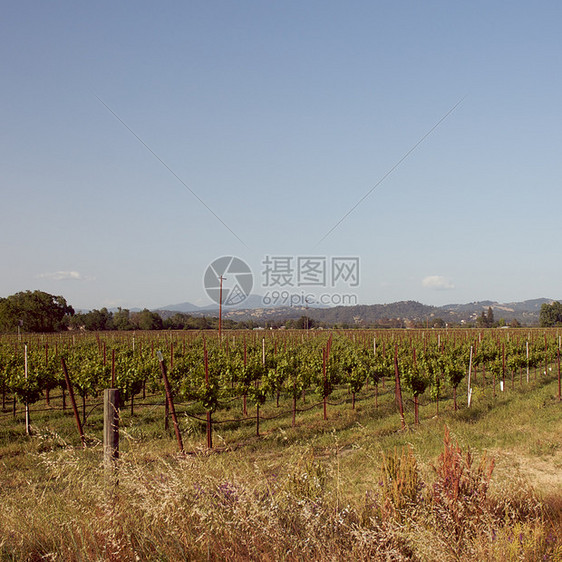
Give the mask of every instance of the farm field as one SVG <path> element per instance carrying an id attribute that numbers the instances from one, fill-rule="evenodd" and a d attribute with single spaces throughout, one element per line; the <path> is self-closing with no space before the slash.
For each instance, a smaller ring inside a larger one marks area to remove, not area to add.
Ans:
<path id="1" fill-rule="evenodd" d="M 216 333 L 116 333 L 3 336 L 0 340 L 2 403 L 0 430 L 0 553 L 5 560 L 371 560 L 562 560 L 562 422 L 560 394 L 560 336 L 557 330 L 512 330 L 293 332 L 225 332 L 219 342 Z M 121 392 L 119 461 L 115 472 L 103 470 L 103 390 L 111 385 Z M 162 367 L 168 377 L 181 440 L 181 452 L 164 394 Z M 60 360 L 64 359 L 84 436 L 83 447 Z M 24 403 L 28 402 L 30 435 L 26 435 Z"/>

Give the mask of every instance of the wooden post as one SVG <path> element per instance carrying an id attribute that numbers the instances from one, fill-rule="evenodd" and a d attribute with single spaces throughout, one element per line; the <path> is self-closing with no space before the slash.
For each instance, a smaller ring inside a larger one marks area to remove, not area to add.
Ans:
<path id="1" fill-rule="evenodd" d="M 119 391 L 116 389 L 104 389 L 104 431 L 103 435 L 104 459 L 104 469 L 113 471 L 116 467 L 116 462 L 119 456 Z"/>

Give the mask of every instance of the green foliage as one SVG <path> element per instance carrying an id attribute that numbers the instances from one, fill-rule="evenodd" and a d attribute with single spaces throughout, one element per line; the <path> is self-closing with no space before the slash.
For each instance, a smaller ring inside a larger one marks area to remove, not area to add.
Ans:
<path id="1" fill-rule="evenodd" d="M 431 364 L 427 361 L 414 362 L 413 360 L 410 360 L 401 364 L 401 370 L 405 383 L 415 397 L 422 395 L 425 391 L 430 381 L 431 374 L 429 371 Z"/>
<path id="2" fill-rule="evenodd" d="M 74 310 L 62 296 L 56 296 L 37 290 L 32 292 L 28 290 L 0 299 L 0 331 L 9 332 L 16 332 L 19 326 L 23 332 L 52 332 L 62 329 L 69 318 L 74 314 Z"/>
<path id="3" fill-rule="evenodd" d="M 496 322 L 494 320 L 494 315 L 492 307 L 488 307 L 487 312 L 482 311 L 481 316 L 478 318 L 476 323 L 477 327 L 486 328 L 490 328 L 496 326 Z M 505 325 L 505 320 L 504 323 Z"/>
<path id="4" fill-rule="evenodd" d="M 42 396 L 42 386 L 40 378 L 38 375 L 37 371 L 30 371 L 27 380 L 22 372 L 13 373 L 13 374 L 10 380 L 10 386 L 11 390 L 17 397 L 21 403 L 25 403 L 32 404 L 38 401 Z"/>
<path id="5" fill-rule="evenodd" d="M 365 359 L 361 354 L 361 353 L 351 348 L 348 348 L 339 353 L 339 361 L 342 378 L 349 386 L 351 392 L 356 393 L 360 391 L 364 384 L 367 378 L 367 365 Z"/>
<path id="6" fill-rule="evenodd" d="M 369 379 L 373 384 L 377 385 L 380 380 L 386 378 L 390 379 L 394 377 L 395 370 L 393 358 L 389 354 L 385 355 L 379 353 L 370 360 L 366 360 Z"/>
<path id="7" fill-rule="evenodd" d="M 143 381 L 145 380 L 145 376 L 142 364 L 134 355 L 131 349 L 120 352 L 117 357 L 116 370 L 116 383 L 123 399 L 127 400 L 139 393 L 142 388 Z"/>
<path id="8" fill-rule="evenodd" d="M 430 392 L 431 396 L 434 400 L 438 400 L 440 396 L 440 391 L 442 383 L 443 378 L 445 361 L 441 355 L 431 358 L 429 376 Z"/>
<path id="9" fill-rule="evenodd" d="M 130 311 L 127 309 L 122 309 L 120 306 L 117 311 L 113 315 L 113 325 L 115 329 L 120 330 L 132 330 L 134 327 L 130 319 Z"/>
<path id="10" fill-rule="evenodd" d="M 562 326 L 562 303 L 556 301 L 551 304 L 544 303 L 541 307 L 539 321 L 541 327 L 549 327 Z"/>
<path id="11" fill-rule="evenodd" d="M 113 320 L 113 314 L 106 309 L 108 308 L 103 308 L 100 310 L 95 309 L 85 313 L 76 313 L 71 319 L 69 323 L 70 326 L 75 329 L 84 329 L 90 331 L 102 331 L 114 329 Z"/>
<path id="12" fill-rule="evenodd" d="M 446 377 L 452 388 L 457 388 L 460 383 L 463 379 L 465 375 L 465 368 L 458 358 L 451 357 L 447 357 L 444 366 L 444 372 Z"/>
<path id="13" fill-rule="evenodd" d="M 41 398 L 44 387 L 44 381 L 38 368 L 30 353 L 28 355 L 28 372 L 26 378 L 23 354 L 10 356 L 4 362 L 4 380 L 8 388 L 17 398 L 19 402 L 24 403 L 32 404 L 36 402 Z"/>
<path id="14" fill-rule="evenodd" d="M 321 324 L 309 316 L 303 316 L 295 320 L 291 319 L 286 321 L 285 325 L 287 329 L 303 329 L 307 330 L 310 329 L 315 328 Z"/>
<path id="15" fill-rule="evenodd" d="M 296 353 L 290 352 L 284 352 L 279 361 L 277 369 L 283 378 L 283 388 L 290 396 L 296 399 L 308 386 L 309 382 L 307 379 L 306 373 L 303 369 L 299 358 Z"/>
<path id="16" fill-rule="evenodd" d="M 131 322 L 135 328 L 142 330 L 159 330 L 163 328 L 163 322 L 161 316 L 155 312 L 152 312 L 145 308 L 140 313 L 131 313 Z"/>

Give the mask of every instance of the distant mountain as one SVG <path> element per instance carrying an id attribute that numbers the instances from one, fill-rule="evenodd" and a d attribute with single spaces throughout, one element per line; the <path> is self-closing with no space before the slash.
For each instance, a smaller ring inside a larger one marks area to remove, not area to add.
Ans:
<path id="1" fill-rule="evenodd" d="M 345 324 L 353 326 L 360 325 L 368 325 L 381 324 L 398 327 L 401 321 L 407 320 L 411 322 L 419 322 L 429 318 L 434 318 L 438 316 L 437 312 L 439 309 L 433 306 L 425 305 L 415 301 L 402 301 L 388 304 L 362 305 L 350 306 L 352 307 L 340 306 L 327 309 L 310 311 L 310 316 L 314 319 L 327 324 Z"/>
<path id="2" fill-rule="evenodd" d="M 488 300 L 483 301 L 477 301 L 469 303 L 463 304 L 450 304 L 439 307 L 440 309 L 450 311 L 454 311 L 459 313 L 474 312 L 474 311 L 487 310 L 490 306 L 492 307 L 498 304 L 497 302 Z"/>
<path id="3" fill-rule="evenodd" d="M 233 311 L 261 309 L 270 309 L 274 308 L 283 309 L 287 309 L 292 308 L 283 305 L 280 300 L 278 303 L 272 302 L 268 304 L 264 304 L 264 296 L 255 294 L 250 294 L 247 298 L 238 305 L 230 306 L 223 305 L 223 312 L 225 315 Z M 189 302 L 185 302 L 156 308 L 153 311 L 179 312 L 193 314 L 209 314 L 215 312 L 218 314 L 219 306 L 215 303 L 211 303 L 203 307 L 195 305 Z M 320 306 L 310 305 L 310 308 L 321 308 Z"/>
<path id="4" fill-rule="evenodd" d="M 544 304 L 551 304 L 555 300 L 544 298 L 540 298 L 538 299 L 534 299 L 528 300 L 521 302 L 508 303 L 502 306 L 511 307 L 516 312 L 520 310 L 523 311 L 534 311 L 540 313 L 541 306 Z"/>
<path id="5" fill-rule="evenodd" d="M 332 325 L 400 327 L 423 323 L 430 323 L 440 319 L 445 323 L 465 324 L 474 322 L 491 307 L 496 320 L 504 319 L 508 323 L 515 319 L 524 325 L 536 325 L 539 321 L 540 307 L 545 303 L 552 303 L 553 299 L 541 298 L 519 302 L 503 303 L 487 300 L 463 304 L 450 304 L 438 307 L 424 304 L 414 301 L 402 301 L 386 304 L 343 306 L 328 308 L 293 306 L 264 306 L 262 297 L 258 295 L 251 295 L 236 307 L 223 307 L 223 318 L 241 321 L 252 320 L 259 323 L 270 322 L 281 323 L 286 320 L 307 316 L 323 324 Z M 218 316 L 219 310 L 215 303 L 202 307 L 186 302 L 154 309 L 165 317 L 170 317 L 175 311 L 198 316 Z"/>
<path id="6" fill-rule="evenodd" d="M 252 320 L 258 323 L 268 322 L 272 322 L 280 324 L 287 320 L 300 318 L 302 316 L 308 315 L 311 317 L 312 310 L 304 307 L 266 307 L 262 308 L 231 310 L 223 313 L 224 317 L 236 321 L 245 321 Z"/>
<path id="7" fill-rule="evenodd" d="M 236 320 L 253 320 L 257 322 L 275 322 L 307 316 L 321 323 L 328 325 L 399 327 L 409 326 L 417 323 L 430 324 L 440 319 L 446 324 L 461 324 L 474 323 L 480 315 L 491 307 L 496 320 L 504 319 L 507 324 L 516 318 L 522 325 L 538 325 L 541 304 L 554 302 L 552 299 L 542 298 L 520 302 L 502 303 L 487 300 L 464 304 L 452 304 L 439 307 L 427 305 L 414 301 L 403 301 L 386 304 L 343 306 L 330 308 L 280 307 L 230 310 L 223 313 L 224 317 Z"/>
<path id="8" fill-rule="evenodd" d="M 166 311 L 188 313 L 195 312 L 201 310 L 202 307 L 200 307 L 189 302 L 184 302 L 178 304 L 168 305 L 154 309 L 156 311 Z"/>
<path id="9" fill-rule="evenodd" d="M 442 312 L 442 318 L 446 321 L 450 320 L 454 322 L 468 322 L 475 321 L 482 313 L 487 311 L 488 308 L 492 308 L 496 321 L 502 318 L 508 323 L 516 318 L 520 323 L 527 325 L 538 324 L 539 320 L 540 311 L 542 304 L 553 302 L 553 299 L 541 298 L 519 302 L 503 303 L 492 301 L 480 301 L 461 305 L 460 304 L 447 305 L 439 308 Z"/>
<path id="10" fill-rule="evenodd" d="M 252 320 L 256 322 L 270 322 L 281 323 L 286 320 L 295 319 L 306 316 L 323 324 L 330 325 L 340 324 L 353 326 L 378 324 L 393 327 L 400 327 L 405 321 L 421 321 L 427 318 L 436 316 L 437 307 L 429 306 L 413 301 L 403 301 L 395 303 L 380 305 L 370 305 L 344 306 L 329 308 L 318 308 L 298 306 L 288 307 L 268 307 L 223 311 L 223 317 L 240 321 Z"/>

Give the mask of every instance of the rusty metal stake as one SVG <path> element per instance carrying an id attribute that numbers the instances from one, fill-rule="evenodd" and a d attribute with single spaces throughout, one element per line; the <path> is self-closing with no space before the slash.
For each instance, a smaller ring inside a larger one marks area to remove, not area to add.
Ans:
<path id="1" fill-rule="evenodd" d="M 157 354 L 160 365 L 165 388 L 167 402 L 169 407 L 174 425 L 175 432 L 180 452 L 184 453 L 184 449 L 181 435 L 178 421 L 177 419 L 170 386 L 162 353 L 158 350 Z"/>
<path id="2" fill-rule="evenodd" d="M 61 356 L 61 363 L 63 371 L 65 378 L 66 385 L 68 390 L 71 403 L 76 421 L 78 428 L 83 447 L 86 448 L 86 442 L 81 421 L 76 404 L 73 390 L 64 357 Z"/>

